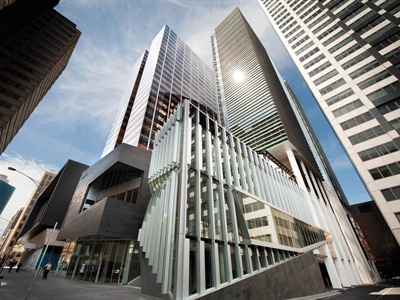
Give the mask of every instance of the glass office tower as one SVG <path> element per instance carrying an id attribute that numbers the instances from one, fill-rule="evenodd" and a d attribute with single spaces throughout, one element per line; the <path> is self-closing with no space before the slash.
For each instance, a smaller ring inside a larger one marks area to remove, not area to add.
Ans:
<path id="1" fill-rule="evenodd" d="M 214 79 L 212 71 L 166 24 L 153 40 L 149 51 L 144 53 L 134 67 L 131 78 L 132 83 L 123 97 L 119 111 L 107 142 L 107 146 L 103 153 L 103 157 L 115 147 L 116 134 L 121 126 L 125 126 L 122 142 L 128 144 L 149 150 L 153 148 L 154 136 L 177 106 L 185 99 L 195 100 L 204 111 L 217 111 Z M 130 109 L 129 118 L 123 118 Z"/>
<path id="2" fill-rule="evenodd" d="M 290 89 L 279 76 L 261 43 L 237 7 L 216 29 L 212 38 L 215 72 L 219 88 L 218 98 L 226 109 L 219 110 L 226 115 L 221 117 L 228 125 L 231 132 L 250 147 L 274 161 L 283 169 L 292 176 L 298 185 L 306 191 L 312 202 L 304 202 L 305 207 L 313 212 L 313 222 L 333 235 L 333 244 L 337 243 L 337 247 L 347 250 L 338 256 L 327 251 L 319 257 L 326 266 L 333 286 L 338 287 L 370 282 L 374 272 L 369 273 L 369 267 L 353 232 L 345 211 L 341 204 L 339 189 L 334 190 L 328 176 L 322 176 L 321 168 L 324 174 L 329 174 L 331 170 L 324 168 L 329 164 L 317 150 L 318 144 L 314 142 L 315 138 L 298 107 L 297 102 Z M 347 269 L 346 273 L 341 273 L 342 267 L 337 264 L 344 263 L 343 268 Z M 358 265 L 362 265 L 363 270 L 359 273 Z M 312 207 L 307 207 L 308 203 L 312 203 Z"/>
<path id="3" fill-rule="evenodd" d="M 371 1 L 358 1 L 354 0 L 342 1 L 299 1 L 259 0 L 260 5 L 292 58 L 349 156 L 371 195 L 377 204 L 398 242 L 400 243 L 400 224 L 396 216 L 400 211 L 400 163 L 399 159 L 400 139 L 400 80 L 399 64 L 400 60 L 400 3 L 396 1 L 375 0 Z"/>

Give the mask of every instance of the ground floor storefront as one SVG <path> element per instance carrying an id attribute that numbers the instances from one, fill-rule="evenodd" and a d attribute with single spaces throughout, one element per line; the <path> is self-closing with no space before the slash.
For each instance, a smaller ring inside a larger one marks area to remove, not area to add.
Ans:
<path id="1" fill-rule="evenodd" d="M 93 282 L 100 282 L 104 283 L 124 285 L 140 275 L 139 251 L 138 246 L 136 241 L 128 240 L 77 240 L 79 241 L 70 242 L 66 244 L 61 255 L 56 273 L 56 275 L 71 279 L 75 279 Z"/>

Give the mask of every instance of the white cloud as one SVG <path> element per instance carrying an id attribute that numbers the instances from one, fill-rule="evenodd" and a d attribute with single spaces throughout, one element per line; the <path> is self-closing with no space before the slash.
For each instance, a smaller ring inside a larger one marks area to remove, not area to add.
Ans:
<path id="1" fill-rule="evenodd" d="M 58 169 L 54 165 L 48 164 L 29 158 L 24 158 L 20 156 L 11 156 L 3 153 L 0 157 L 0 174 L 6 175 L 10 185 L 14 186 L 16 188 L 12 196 L 0 217 L 5 218 L 0 220 L 0 234 L 4 231 L 8 224 L 4 219 L 9 220 L 13 217 L 18 210 L 25 206 L 31 197 L 36 187 L 35 183 L 25 176 L 17 172 L 8 170 L 8 167 L 12 167 L 32 178 L 39 181 L 43 175 L 45 171 L 57 173 Z"/>

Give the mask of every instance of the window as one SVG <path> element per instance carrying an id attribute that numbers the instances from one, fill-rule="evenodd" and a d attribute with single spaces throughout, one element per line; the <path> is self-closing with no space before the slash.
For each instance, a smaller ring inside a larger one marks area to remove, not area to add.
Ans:
<path id="1" fill-rule="evenodd" d="M 360 88 L 360 89 L 364 89 L 382 80 L 391 76 L 392 74 L 387 70 L 385 70 L 381 72 L 372 76 L 365 80 L 357 84 Z"/>
<path id="2" fill-rule="evenodd" d="M 399 200 L 400 198 L 400 186 L 396 186 L 388 189 L 382 190 L 381 191 L 386 200 L 386 201 L 390 201 Z"/>
<path id="3" fill-rule="evenodd" d="M 308 69 L 309 68 L 318 62 L 324 59 L 325 57 L 325 55 L 324 54 L 320 54 L 320 55 L 304 65 L 305 69 Z"/>
<path id="4" fill-rule="evenodd" d="M 345 121 L 340 124 L 343 130 L 346 130 L 354 127 L 358 125 L 373 119 L 373 116 L 368 112 L 367 112 L 363 114 Z"/>
<path id="5" fill-rule="evenodd" d="M 348 75 L 353 79 L 357 78 L 358 77 L 375 68 L 380 65 L 377 61 L 373 61 L 365 65 L 353 72 Z"/>
<path id="6" fill-rule="evenodd" d="M 381 114 L 386 114 L 392 111 L 394 111 L 400 108 L 400 98 L 397 98 L 384 104 L 383 105 L 377 106 L 377 108 Z"/>
<path id="7" fill-rule="evenodd" d="M 318 52 L 319 52 L 319 48 L 317 47 L 311 50 L 311 51 L 307 53 L 303 56 L 300 59 L 299 57 L 300 62 L 301 62 L 305 60 L 314 54 Z"/>
<path id="8" fill-rule="evenodd" d="M 393 129 L 397 130 L 400 129 L 400 118 L 395 118 L 397 119 L 394 119 L 389 122 L 390 124 L 393 128 Z"/>
<path id="9" fill-rule="evenodd" d="M 354 52 L 361 48 L 362 47 L 358 44 L 355 44 L 336 56 L 335 59 L 337 61 L 339 61 L 344 58 L 347 57 Z"/>
<path id="10" fill-rule="evenodd" d="M 395 215 L 399 222 L 400 222 L 400 212 L 396 213 L 395 214 Z"/>
<path id="11" fill-rule="evenodd" d="M 326 100 L 326 102 L 329 106 L 342 100 L 345 99 L 354 94 L 354 91 L 350 88 L 349 88 L 344 91 L 339 93 L 338 94 L 331 97 Z"/>
<path id="12" fill-rule="evenodd" d="M 326 62 L 320 66 L 313 70 L 309 72 L 309 76 L 311 77 L 317 74 L 322 71 L 331 66 L 331 63 L 328 61 Z"/>
<path id="13" fill-rule="evenodd" d="M 341 78 L 336 81 L 325 87 L 319 90 L 322 96 L 323 95 L 324 95 L 345 84 L 346 84 L 346 81 L 342 78 Z"/>
<path id="14" fill-rule="evenodd" d="M 316 80 L 314 82 L 315 85 L 318 85 L 333 77 L 337 75 L 338 73 L 336 69 L 333 69 L 333 70 L 327 73 Z"/>
<path id="15" fill-rule="evenodd" d="M 395 91 L 396 91 L 400 90 L 400 82 L 396 81 L 392 83 L 367 95 L 367 96 L 372 102 L 377 100 Z"/>
<path id="16" fill-rule="evenodd" d="M 384 144 L 362 151 L 358 153 L 362 161 L 367 161 L 377 157 L 383 156 L 397 151 L 399 150 L 397 146 L 393 142 L 389 142 Z"/>
<path id="17" fill-rule="evenodd" d="M 351 67 L 360 62 L 366 58 L 370 56 L 371 55 L 367 52 L 362 52 L 361 54 L 343 64 L 342 67 L 345 69 L 347 69 Z"/>
<path id="18" fill-rule="evenodd" d="M 334 53 L 336 51 L 349 43 L 353 40 L 353 37 L 350 36 L 346 38 L 340 42 L 329 49 L 327 50 L 331 53 Z"/>
<path id="19" fill-rule="evenodd" d="M 400 174 L 400 163 L 398 162 L 396 162 L 394 163 L 376 168 L 369 170 L 370 173 L 372 177 L 376 180 Z"/>
<path id="20" fill-rule="evenodd" d="M 338 117 L 347 113 L 358 108 L 363 106 L 362 102 L 358 99 L 354 101 L 339 108 L 333 111 L 333 114 L 336 116 L 334 117 Z"/>
<path id="21" fill-rule="evenodd" d="M 371 128 L 369 129 L 349 137 L 349 139 L 353 146 L 354 145 L 369 140 L 373 138 L 384 134 L 386 132 L 380 127 L 382 126 L 377 126 L 373 128 Z"/>

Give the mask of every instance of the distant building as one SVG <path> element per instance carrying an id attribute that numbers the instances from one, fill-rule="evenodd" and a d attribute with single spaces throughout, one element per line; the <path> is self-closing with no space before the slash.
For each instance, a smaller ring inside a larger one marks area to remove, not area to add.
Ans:
<path id="1" fill-rule="evenodd" d="M 13 250 L 17 250 L 13 246 L 17 248 L 21 246 L 17 242 L 19 236 L 22 228 L 24 227 L 26 220 L 34 204 L 41 193 L 49 184 L 55 175 L 55 174 L 49 172 L 45 172 L 45 173 L 40 180 L 30 199 L 26 204 L 19 212 L 18 218 L 16 219 L 16 223 L 9 235 L 7 236 L 4 247 L 1 249 L 0 254 L 4 255 L 8 253 L 12 253 L 9 259 L 14 259 L 18 260 L 21 254 L 21 252 Z"/>
<path id="2" fill-rule="evenodd" d="M 400 92 L 400 1 L 369 1 L 347 0 L 303 1 L 257 0 L 283 43 L 351 160 L 398 242 L 400 245 L 400 223 L 396 217 L 400 210 Z"/>
<path id="3" fill-rule="evenodd" d="M 400 249 L 389 227 L 385 221 L 379 209 L 374 201 L 367 202 L 356 204 L 350 206 L 351 214 L 356 224 L 356 229 L 359 229 L 358 235 L 365 252 L 368 254 L 380 273 L 391 277 L 396 276 L 400 276 Z"/>
<path id="4" fill-rule="evenodd" d="M 15 187 L 11 186 L 13 185 L 10 185 L 6 175 L 0 174 L 0 216 L 1 214 L 8 203 L 15 190 Z"/>
<path id="5" fill-rule="evenodd" d="M 66 163 L 56 175 L 52 174 L 46 173 L 43 180 L 53 179 L 44 187 L 34 203 L 27 204 L 23 217 L 18 236 L 18 244 L 21 248 L 17 251 L 24 251 L 21 258 L 24 262 L 24 267 L 32 269 L 39 267 L 43 267 L 48 261 L 52 261 L 54 269 L 57 267 L 57 263 L 60 257 L 64 245 L 61 241 L 56 241 L 58 232 L 63 221 L 79 179 L 82 173 L 88 166 L 69 159 Z M 49 245 L 47 252 L 42 254 L 47 242 Z M 51 240 L 49 241 L 50 236 L 54 228 L 56 228 Z M 42 265 L 39 266 L 39 262 L 43 255 Z"/>
<path id="6" fill-rule="evenodd" d="M 60 1 L 50 0 L 37 1 L 23 0 L 16 0 L 0 9 L 0 132 L 0 155 L 5 149 L 43 98 L 47 92 L 66 67 L 80 35 L 80 31 L 76 29 L 75 25 L 52 8 Z M 0 8 L 5 4 L 1 0 Z"/>

